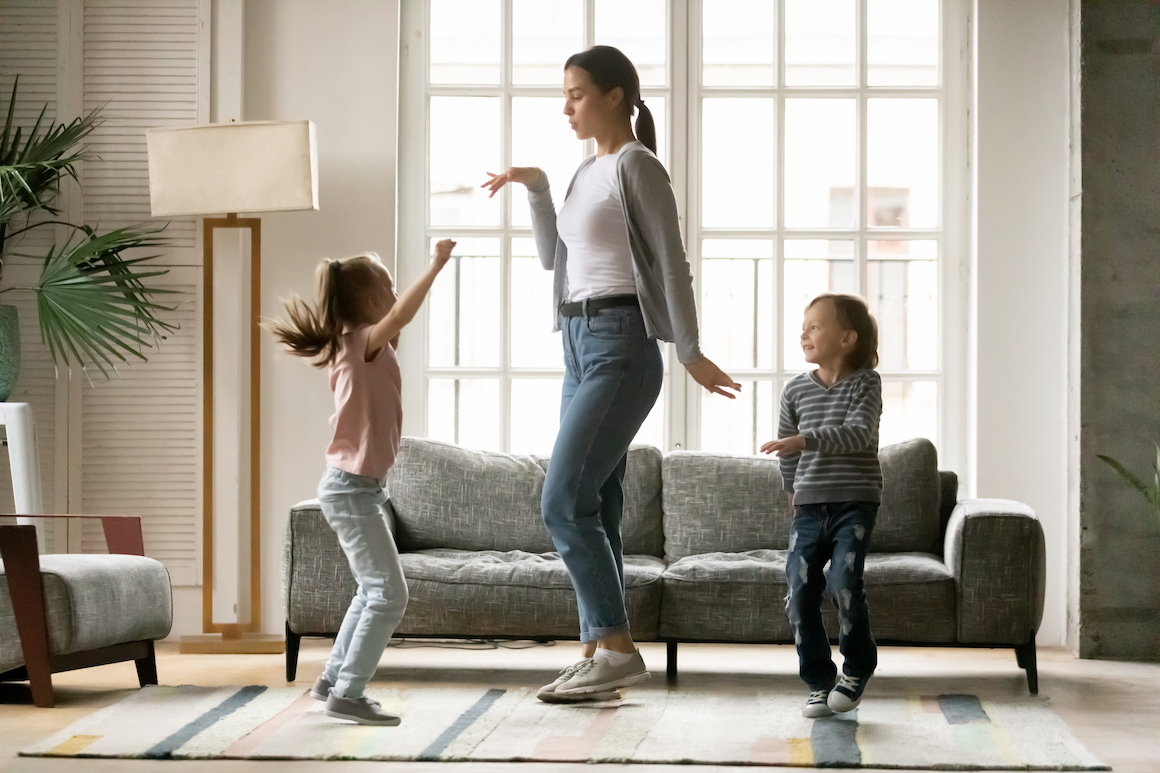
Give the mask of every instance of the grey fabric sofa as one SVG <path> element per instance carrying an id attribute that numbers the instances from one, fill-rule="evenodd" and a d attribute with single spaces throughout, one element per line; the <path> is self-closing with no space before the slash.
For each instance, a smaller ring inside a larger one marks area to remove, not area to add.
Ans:
<path id="1" fill-rule="evenodd" d="M 642 446 L 630 449 L 625 482 L 624 544 L 627 606 L 635 639 L 668 643 L 668 674 L 675 675 L 679 642 L 793 643 L 784 607 L 786 557 L 790 511 L 775 459 L 694 452 L 662 452 Z M 389 513 L 408 582 L 410 602 L 397 637 L 576 639 L 577 604 L 568 575 L 541 520 L 538 506 L 548 459 L 476 451 L 426 439 L 404 438 L 398 460 L 388 479 Z M 935 449 L 929 441 L 917 439 L 881 450 L 885 490 L 865 570 L 873 633 L 880 644 L 1012 647 L 1032 692 L 1037 692 L 1034 638 L 1042 617 L 1045 572 L 1043 532 L 1031 508 L 1010 500 L 957 500 L 957 476 L 938 470 Z M 344 556 L 314 499 L 292 507 L 285 534 L 283 570 L 287 644 L 287 679 L 293 681 L 301 636 L 334 636 L 356 588 Z M 836 613 L 826 605 L 827 630 L 837 631 Z"/>

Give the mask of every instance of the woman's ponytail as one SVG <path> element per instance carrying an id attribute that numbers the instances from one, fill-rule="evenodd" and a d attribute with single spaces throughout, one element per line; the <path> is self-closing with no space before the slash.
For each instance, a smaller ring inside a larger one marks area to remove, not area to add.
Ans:
<path id="1" fill-rule="evenodd" d="M 638 113 L 635 124 L 635 133 L 638 140 L 647 147 L 655 156 L 657 153 L 657 145 L 655 125 L 651 112 L 645 104 L 644 99 L 638 99 L 637 106 Z"/>

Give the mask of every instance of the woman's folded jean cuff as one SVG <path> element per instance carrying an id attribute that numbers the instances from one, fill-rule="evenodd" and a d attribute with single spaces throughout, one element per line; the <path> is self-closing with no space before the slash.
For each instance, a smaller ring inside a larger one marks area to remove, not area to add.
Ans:
<path id="1" fill-rule="evenodd" d="M 590 627 L 586 632 L 581 634 L 580 639 L 581 643 L 603 639 L 609 636 L 629 632 L 630 627 L 627 622 L 621 625 L 602 627 Z"/>

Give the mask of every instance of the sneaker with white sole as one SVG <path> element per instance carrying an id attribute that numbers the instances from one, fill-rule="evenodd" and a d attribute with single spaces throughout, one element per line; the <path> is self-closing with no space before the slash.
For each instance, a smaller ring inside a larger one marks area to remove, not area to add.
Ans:
<path id="1" fill-rule="evenodd" d="M 383 711 L 379 702 L 365 696 L 354 699 L 347 698 L 331 693 L 326 703 L 325 713 L 328 717 L 347 720 L 365 725 L 388 726 L 398 726 L 402 720 L 399 716 Z"/>
<path id="2" fill-rule="evenodd" d="M 810 719 L 832 716 L 834 712 L 829 706 L 827 700 L 831 690 L 815 690 L 810 692 L 805 705 L 802 710 L 802 716 Z"/>
<path id="3" fill-rule="evenodd" d="M 315 682 L 311 689 L 310 694 L 312 698 L 323 703 L 328 700 L 333 684 L 327 680 L 321 675 Z"/>
<path id="4" fill-rule="evenodd" d="M 838 713 L 844 713 L 852 710 L 860 704 L 867 683 L 870 677 L 866 676 L 861 677 L 843 674 L 835 687 L 829 694 L 827 702 L 829 708 Z"/>
<path id="5" fill-rule="evenodd" d="M 578 664 L 576 670 L 570 678 L 556 688 L 555 693 L 559 695 L 589 694 L 615 690 L 631 686 L 649 679 L 651 675 L 646 669 L 643 659 L 638 650 L 632 654 L 629 661 L 619 666 L 614 666 L 602 659 L 591 659 Z"/>
<path id="6" fill-rule="evenodd" d="M 555 703 L 600 702 L 622 699 L 620 693 L 614 690 L 592 693 L 570 694 L 560 694 L 556 692 L 557 688 L 570 679 L 583 664 L 591 660 L 590 658 L 585 658 L 562 670 L 556 680 L 540 689 L 537 694 L 537 698 L 544 702 Z"/>

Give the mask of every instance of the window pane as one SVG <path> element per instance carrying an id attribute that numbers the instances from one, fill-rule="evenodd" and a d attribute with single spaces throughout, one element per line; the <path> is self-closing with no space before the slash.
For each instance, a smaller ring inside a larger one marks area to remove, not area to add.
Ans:
<path id="1" fill-rule="evenodd" d="M 583 49 L 583 5 L 577 0 L 513 0 L 512 10 L 513 58 L 513 84 L 558 85 L 562 82 L 564 63 L 570 55 Z"/>
<path id="2" fill-rule="evenodd" d="M 870 194 L 867 204 L 867 224 L 872 227 L 894 227 L 935 228 L 939 222 L 939 130 L 938 101 L 934 99 L 869 99 L 868 103 L 867 176 Z"/>
<path id="3" fill-rule="evenodd" d="M 868 302 L 879 326 L 879 368 L 891 370 L 916 369 L 934 370 L 939 366 L 939 329 L 937 309 L 937 242 L 930 240 L 875 240 L 868 243 Z"/>
<path id="4" fill-rule="evenodd" d="M 938 86 L 939 79 L 939 0 L 868 0 L 867 11 L 868 45 L 867 49 L 868 83 L 872 86 Z"/>
<path id="5" fill-rule="evenodd" d="M 552 303 L 553 273 L 544 269 L 535 251 L 534 241 L 530 239 L 512 239 L 511 301 L 511 359 L 513 367 L 563 369 L 562 344 L 559 335 L 553 333 L 553 312 Z"/>
<path id="6" fill-rule="evenodd" d="M 499 308 L 496 301 L 500 296 L 500 273 L 499 240 L 487 238 L 459 239 L 453 258 L 438 276 L 431 290 L 429 302 L 429 365 L 436 367 L 468 367 L 497 366 L 499 362 Z"/>
<path id="7" fill-rule="evenodd" d="M 479 186 L 485 178 L 484 171 L 498 171 L 500 159 L 500 103 L 497 97 L 430 97 L 430 222 L 434 225 L 499 225 L 501 196 L 489 200 L 487 192 Z M 466 123 L 472 127 L 470 131 L 463 130 Z"/>
<path id="8" fill-rule="evenodd" d="M 435 439 L 458 444 L 465 447 L 487 450 L 499 450 L 499 384 L 497 379 L 430 379 L 428 389 L 428 436 Z"/>
<path id="9" fill-rule="evenodd" d="M 774 403 L 774 390 L 772 381 L 739 381 L 743 387 L 736 399 L 732 400 L 701 390 L 701 446 L 703 450 L 735 454 L 756 454 L 761 444 L 775 437 L 776 407 Z"/>
<path id="10" fill-rule="evenodd" d="M 499 379 L 461 379 L 459 384 L 458 437 L 457 443 L 465 447 L 486 450 L 500 450 L 499 414 Z"/>
<path id="11" fill-rule="evenodd" d="M 575 136 L 562 112 L 564 101 L 561 97 L 550 97 L 533 98 L 517 97 L 512 99 L 512 166 L 538 166 L 547 174 L 555 205 L 559 208 L 563 201 L 567 187 L 584 156 L 584 145 Z M 522 185 L 512 185 L 512 224 L 518 227 L 530 227 L 531 221 L 526 188 Z"/>
<path id="12" fill-rule="evenodd" d="M 458 83 L 463 84 L 498 84 L 500 80 L 500 5 L 498 0 L 430 0 L 430 82 L 438 84 Z"/>
<path id="13" fill-rule="evenodd" d="M 913 382 L 883 382 L 883 412 L 880 424 L 880 448 L 914 438 L 927 438 L 938 447 L 937 396 L 937 383 L 932 381 L 917 381 Z"/>
<path id="14" fill-rule="evenodd" d="M 856 172 L 856 102 L 849 99 L 787 99 L 785 103 L 785 179 L 784 210 L 786 227 L 836 227 L 851 228 L 855 226 L 853 195 Z"/>
<path id="15" fill-rule="evenodd" d="M 595 0 L 595 40 L 597 44 L 613 46 L 621 50 L 635 64 L 642 86 L 662 86 L 667 84 L 667 17 L 665 0 Z"/>
<path id="16" fill-rule="evenodd" d="M 804 311 L 809 301 L 821 293 L 831 292 L 854 293 L 857 286 L 854 259 L 854 242 L 846 240 L 786 240 L 784 244 L 783 286 L 784 309 L 783 326 L 783 357 L 785 370 L 805 370 L 811 368 L 801 352 L 800 339 Z"/>
<path id="17" fill-rule="evenodd" d="M 761 141 L 772 138 L 774 130 L 773 99 L 751 98 L 732 99 L 711 98 L 703 100 L 702 121 L 702 219 L 705 227 L 771 227 L 773 223 L 774 158 L 773 141 Z"/>
<path id="18" fill-rule="evenodd" d="M 774 46 L 774 15 L 776 4 L 767 0 L 714 0 L 703 4 L 703 84 L 707 86 L 773 86 L 775 79 Z"/>
<path id="19" fill-rule="evenodd" d="M 856 85 L 855 51 L 856 27 L 854 0 L 785 0 L 785 84 L 790 86 Z"/>
<path id="20" fill-rule="evenodd" d="M 770 240 L 734 240 L 715 239 L 703 241 L 701 271 L 702 299 L 701 311 L 702 329 L 702 346 L 712 359 L 724 368 L 744 368 L 771 367 L 773 359 L 772 320 L 773 298 L 773 246 Z"/>
<path id="21" fill-rule="evenodd" d="M 652 410 L 634 439 L 632 444 L 641 445 L 649 445 L 662 450 L 665 448 L 664 439 L 664 431 L 666 415 L 665 410 L 665 395 L 667 391 L 668 381 L 666 377 L 657 400 Z"/>
<path id="22" fill-rule="evenodd" d="M 511 453 L 550 455 L 558 432 L 562 379 L 513 379 L 511 391 Z"/>

